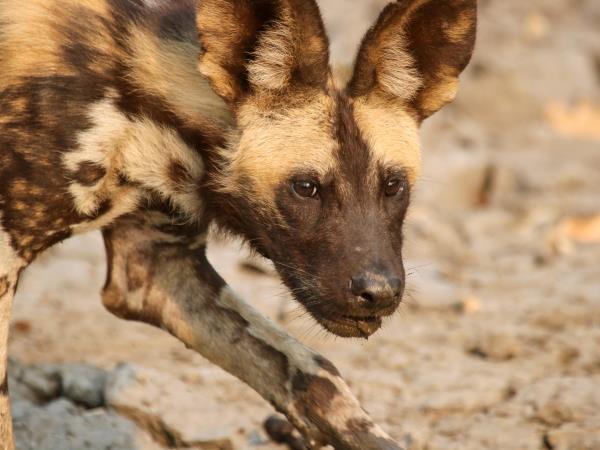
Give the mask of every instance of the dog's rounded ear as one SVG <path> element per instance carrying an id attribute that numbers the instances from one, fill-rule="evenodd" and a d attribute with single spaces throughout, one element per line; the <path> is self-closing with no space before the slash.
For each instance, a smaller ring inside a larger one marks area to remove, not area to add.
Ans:
<path id="1" fill-rule="evenodd" d="M 422 121 L 453 100 L 457 92 L 459 76 L 470 60 L 475 42 L 477 18 L 477 0 L 399 0 L 385 7 L 376 23 L 367 33 L 362 43 L 356 59 L 353 76 L 346 89 L 352 97 L 359 97 L 377 91 L 394 100 L 400 101 L 413 111 L 418 119 Z"/>
<path id="2" fill-rule="evenodd" d="M 233 106 L 253 90 L 281 90 L 294 87 L 318 87 L 326 85 L 329 71 L 329 45 L 318 7 L 314 0 L 200 0 L 197 9 L 197 26 L 202 50 L 199 62 L 199 71 L 208 78 L 215 92 Z"/>

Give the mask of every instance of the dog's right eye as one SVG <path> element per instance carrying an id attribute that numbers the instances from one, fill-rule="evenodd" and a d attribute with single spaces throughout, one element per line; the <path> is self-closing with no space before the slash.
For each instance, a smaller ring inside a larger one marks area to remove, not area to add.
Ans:
<path id="1" fill-rule="evenodd" d="M 303 180 L 292 181 L 292 190 L 299 196 L 305 198 L 311 198 L 315 197 L 318 191 L 317 184 L 311 181 Z"/>

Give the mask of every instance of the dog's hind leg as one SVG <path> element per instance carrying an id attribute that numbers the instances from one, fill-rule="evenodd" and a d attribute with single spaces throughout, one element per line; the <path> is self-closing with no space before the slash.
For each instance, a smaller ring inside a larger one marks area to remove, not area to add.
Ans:
<path id="1" fill-rule="evenodd" d="M 7 371 L 8 335 L 9 331 L 12 302 L 18 279 L 18 275 L 21 269 L 24 265 L 22 260 L 17 256 L 11 246 L 9 237 L 0 225 L 0 450 L 12 450 L 14 447 L 10 409 L 10 403 L 8 389 L 8 375 Z"/>

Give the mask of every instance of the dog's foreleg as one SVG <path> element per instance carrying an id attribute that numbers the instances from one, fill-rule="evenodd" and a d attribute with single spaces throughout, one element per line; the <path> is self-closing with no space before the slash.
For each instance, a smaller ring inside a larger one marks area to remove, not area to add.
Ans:
<path id="1" fill-rule="evenodd" d="M 311 448 L 318 448 L 327 442 L 337 449 L 367 450 L 400 448 L 369 417 L 352 394 L 333 364 L 292 338 L 236 296 L 208 263 L 203 242 L 180 233 L 179 238 L 141 216 L 124 219 L 104 231 L 109 263 L 109 273 L 103 296 L 104 305 L 116 315 L 128 319 L 142 321 L 164 328 L 188 346 L 249 385 L 289 419 L 305 437 Z"/>
<path id="2" fill-rule="evenodd" d="M 19 271 L 24 265 L 23 261 L 16 255 L 11 246 L 8 234 L 2 230 L 0 225 L 0 450 L 12 450 L 14 446 L 8 387 L 7 358 L 8 358 L 8 338 L 12 305 L 14 295 L 17 283 Z"/>
<path id="3" fill-rule="evenodd" d="M 7 359 L 8 348 L 8 335 L 9 331 L 11 310 L 14 291 L 14 283 L 16 283 L 16 274 L 2 274 L 0 271 L 0 450 L 12 450 L 14 447 L 10 409 L 10 404 L 8 388 Z M 0 254 L 0 258 L 4 255 Z"/>

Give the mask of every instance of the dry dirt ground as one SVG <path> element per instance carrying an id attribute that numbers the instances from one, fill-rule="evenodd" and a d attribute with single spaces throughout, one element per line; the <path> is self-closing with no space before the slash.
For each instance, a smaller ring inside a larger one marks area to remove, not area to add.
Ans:
<path id="1" fill-rule="evenodd" d="M 423 132 L 424 175 L 416 191 L 408 220 L 406 252 L 410 291 L 400 311 L 369 341 L 335 339 L 325 334 L 301 314 L 264 261 L 249 261 L 237 243 L 213 243 L 210 259 L 243 297 L 336 363 L 369 413 L 408 449 L 600 450 L 600 2 L 596 0 L 482 0 L 479 39 L 474 61 L 465 75 L 457 102 L 426 123 Z M 26 272 L 15 303 L 10 352 L 14 361 L 12 375 L 18 448 L 36 450 L 201 448 L 206 449 L 277 449 L 266 440 L 260 424 L 270 412 L 269 406 L 245 386 L 192 353 L 166 334 L 147 326 L 118 320 L 102 309 L 99 297 L 105 271 L 103 250 L 97 233 L 70 240 L 41 258 Z M 352 0 L 322 0 L 337 62 L 349 63 L 360 36 L 383 3 Z"/>

